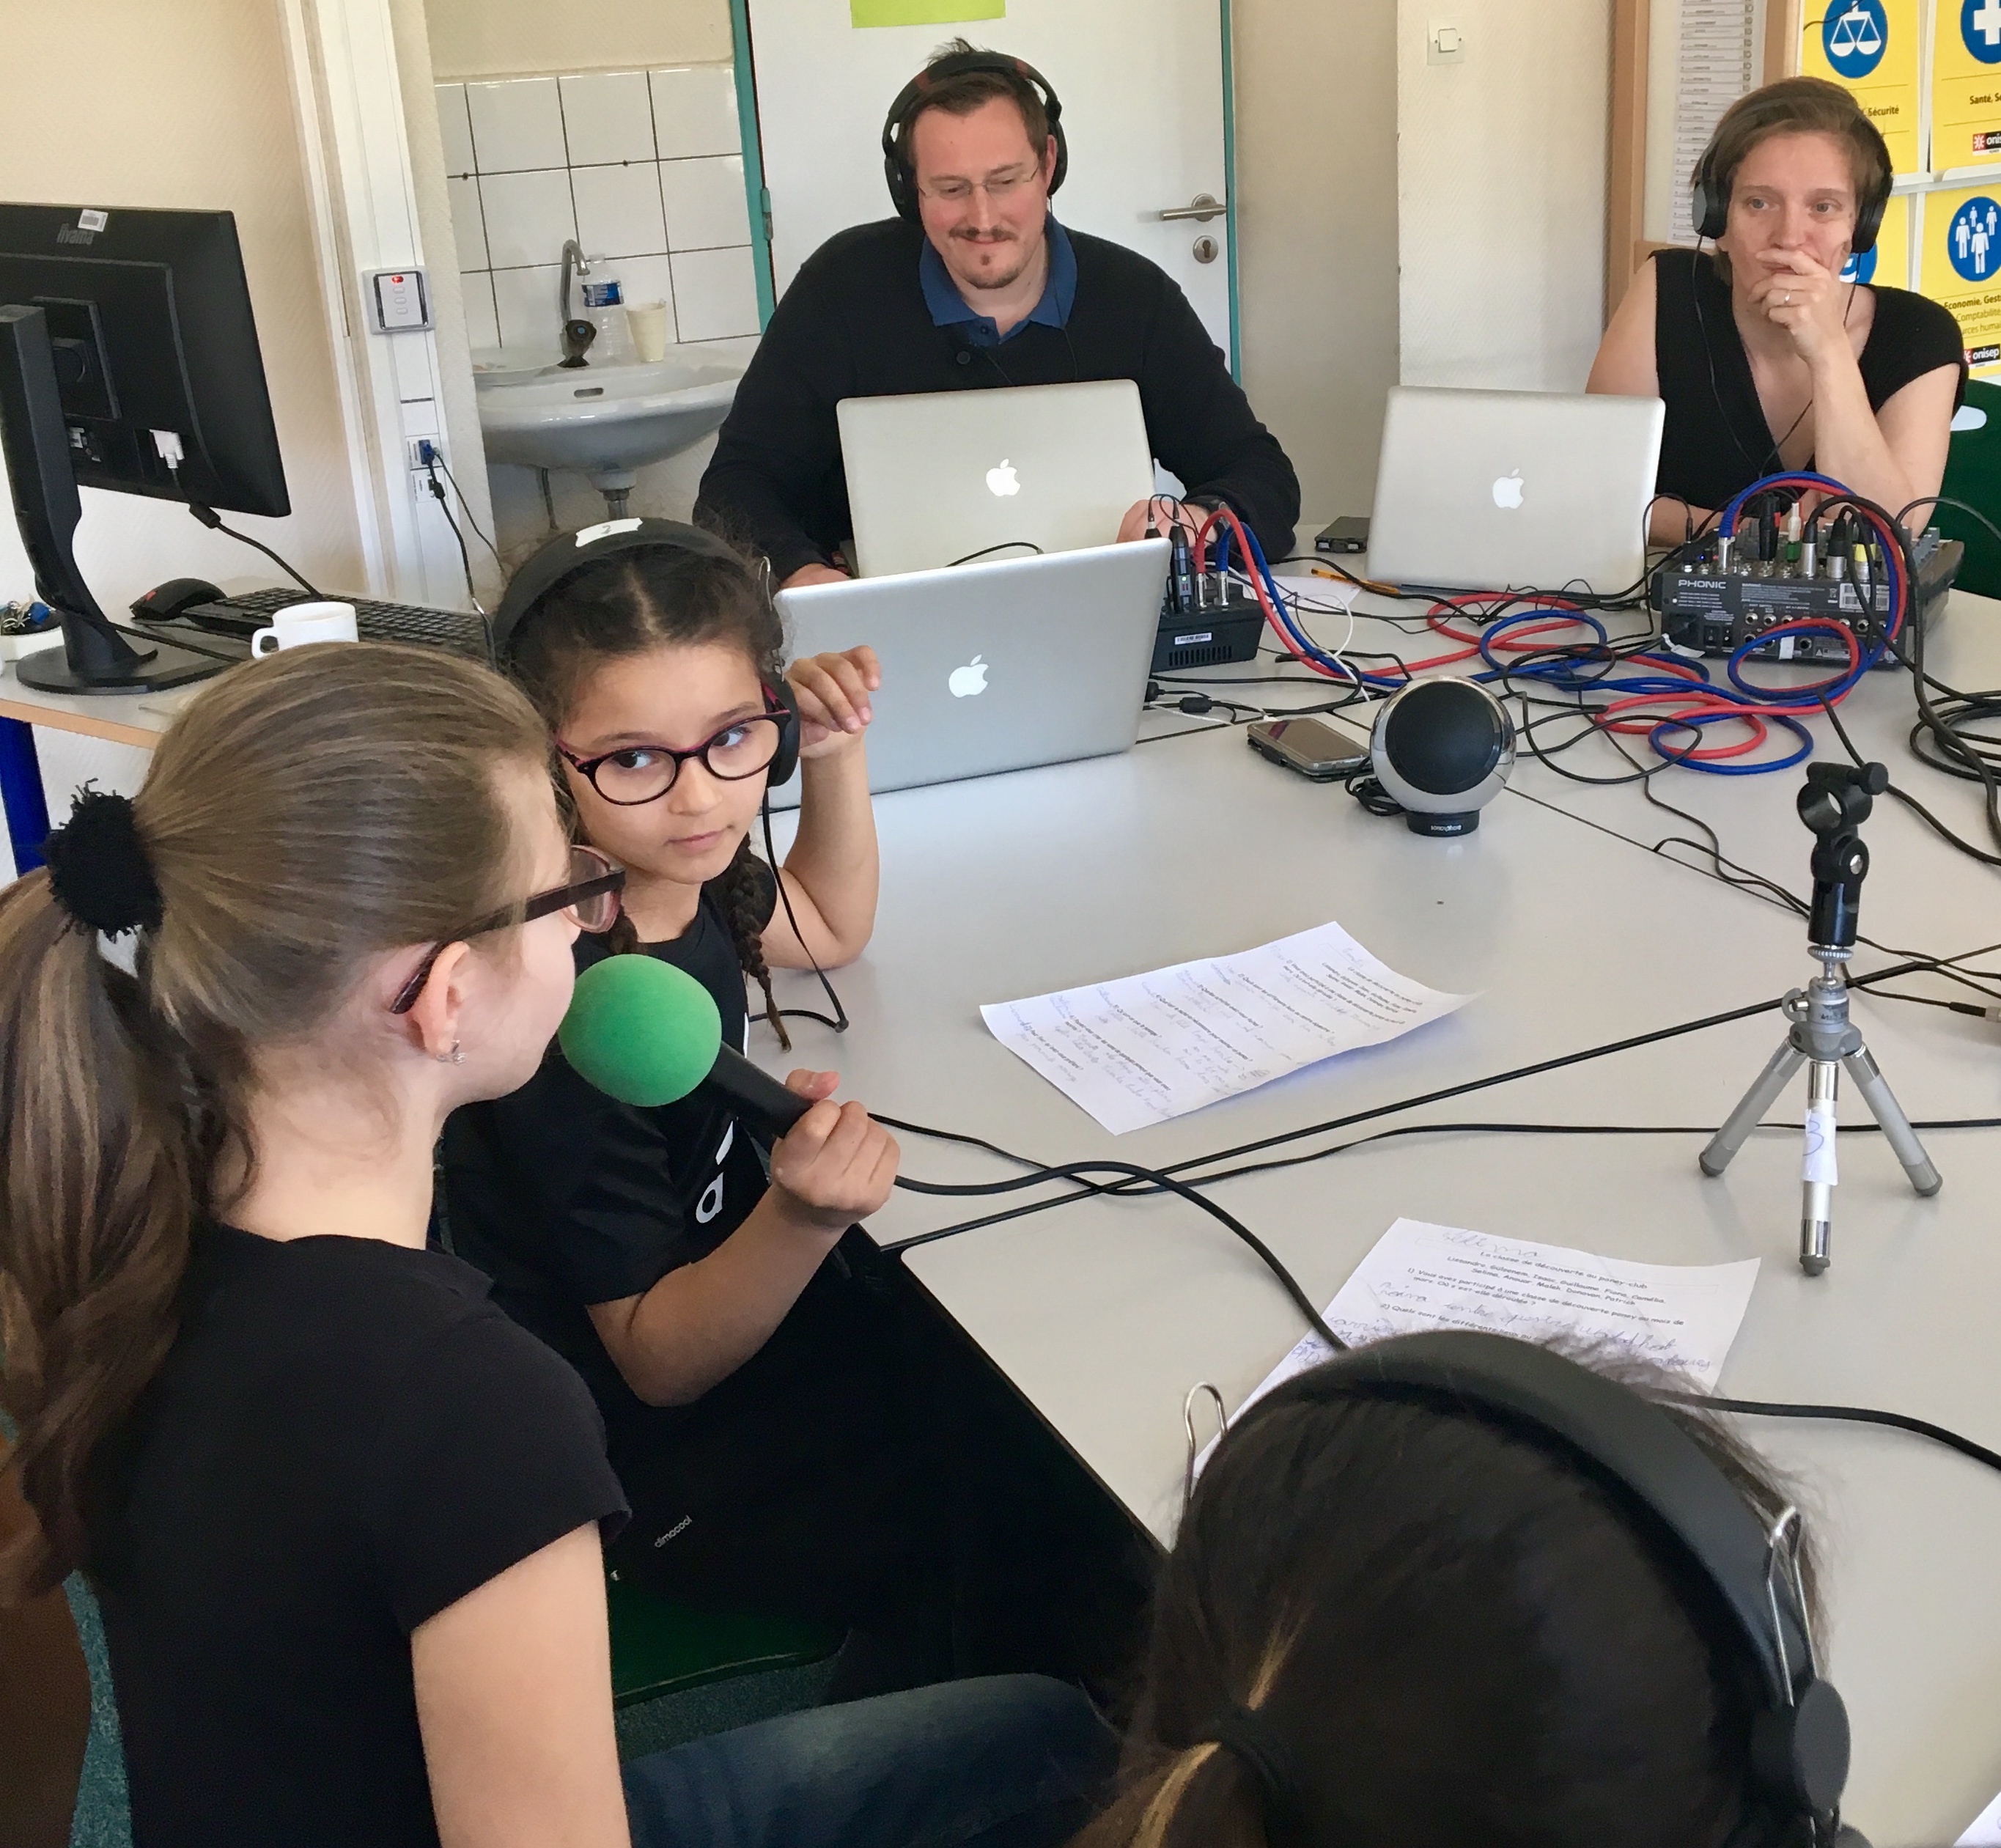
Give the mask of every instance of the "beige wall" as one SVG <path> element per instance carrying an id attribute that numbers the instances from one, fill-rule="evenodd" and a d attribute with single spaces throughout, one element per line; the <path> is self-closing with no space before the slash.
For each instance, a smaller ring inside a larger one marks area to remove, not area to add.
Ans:
<path id="1" fill-rule="evenodd" d="M 1427 26 L 1442 13 L 1435 0 L 1399 0 L 1397 70 L 1401 372 L 1404 384 L 1581 392 L 1602 330 L 1610 102 L 1610 0 L 1458 0 L 1450 13 L 1466 37 L 1463 62 L 1440 66 L 1426 61 Z"/>
<path id="2" fill-rule="evenodd" d="M 726 61 L 733 54 L 728 0 L 428 0 L 429 27 L 435 75 L 446 80 Z"/>
<path id="3" fill-rule="evenodd" d="M 0 200 L 230 210 L 235 214 L 293 507 L 287 520 L 231 519 L 288 555 L 317 583 L 358 587 L 363 573 L 354 496 L 336 391 L 332 345 L 318 280 L 279 6 L 266 0 L 0 0 L 0 40 L 9 71 L 34 78 L 9 85 L 0 154 Z M 199 574 L 232 590 L 272 583 L 274 569 L 252 550 L 199 527 L 180 505 L 85 489 L 78 558 L 99 603 L 116 618 L 138 593 L 168 576 Z M 85 774 L 128 787 L 144 764 L 137 753 L 40 733 L 47 780 L 64 795 Z M 0 514 L 0 598 L 27 593 L 32 578 L 12 519 Z"/>
<path id="4" fill-rule="evenodd" d="M 1395 7 L 1383 0 L 1234 0 L 1241 357 L 1244 384 L 1255 409 L 1283 442 L 1302 479 L 1303 545 L 1328 518 L 1370 511 L 1384 398 L 1398 369 Z"/>
<path id="5" fill-rule="evenodd" d="M 0 135 L 0 200 L 229 210 L 235 214 L 294 513 L 284 521 L 242 518 L 244 527 L 285 553 L 318 583 L 359 585 L 361 566 L 354 503 L 278 7 L 266 0 L 67 0 L 58 8 L 29 0 L 0 0 L 0 37 L 11 71 L 36 73 L 36 81 L 9 86 L 5 133 Z M 271 569 L 254 552 L 198 527 L 180 505 L 86 490 L 78 555 L 101 604 L 113 610 L 163 577 L 199 572 L 232 588 L 271 582 Z M 12 519 L 0 518 L 0 597 L 26 590 L 28 574 Z"/>

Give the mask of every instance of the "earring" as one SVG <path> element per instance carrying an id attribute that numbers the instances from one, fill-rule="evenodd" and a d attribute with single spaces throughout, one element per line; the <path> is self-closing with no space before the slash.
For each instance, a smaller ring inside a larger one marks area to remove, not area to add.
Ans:
<path id="1" fill-rule="evenodd" d="M 433 1055 L 439 1062 L 454 1064 L 461 1063 L 465 1061 L 465 1055 L 460 1042 L 455 1040 L 451 1050 L 447 1053 Z"/>

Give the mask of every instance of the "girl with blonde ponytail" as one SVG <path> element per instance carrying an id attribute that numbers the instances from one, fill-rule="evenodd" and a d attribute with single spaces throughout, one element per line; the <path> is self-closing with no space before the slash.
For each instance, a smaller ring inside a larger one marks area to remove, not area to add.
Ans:
<path id="1" fill-rule="evenodd" d="M 536 1071 L 569 997 L 576 934 L 614 922 L 622 872 L 569 841 L 557 816 L 543 727 L 524 698 L 496 676 L 432 652 L 351 643 L 294 649 L 232 670 L 200 694 L 164 737 L 137 799 L 85 793 L 34 871 L 0 893 L 0 1399 L 20 1434 L 9 1463 L 40 1524 L 0 1559 L 0 1599 L 85 1571 L 103 1602 L 137 1841 L 151 1848 L 678 1844 L 693 1848 L 819 1848 L 860 1839 L 980 1839 L 959 1815 L 1009 1818 L 1021 1842 L 1053 1841 L 1079 1819 L 1079 1791 L 1101 1745 L 1094 1717 L 1069 1691 L 1028 1680 L 966 1686 L 828 1721 L 802 1715 L 621 1767 L 612 1727 L 601 1542 L 625 1515 L 591 1397 L 569 1365 L 490 1304 L 482 1276 L 427 1244 L 434 1143 L 451 1109 L 517 1088 Z"/>

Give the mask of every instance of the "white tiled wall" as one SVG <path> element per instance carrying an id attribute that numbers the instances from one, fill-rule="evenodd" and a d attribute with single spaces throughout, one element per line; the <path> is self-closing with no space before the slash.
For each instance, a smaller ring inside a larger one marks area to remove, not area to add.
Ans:
<path id="1" fill-rule="evenodd" d="M 558 346 L 558 294 L 562 243 L 574 236 L 593 263 L 592 280 L 618 279 L 625 302 L 666 301 L 678 341 L 753 336 L 758 331 L 756 294 L 733 69 L 727 64 L 438 85 L 437 98 L 471 345 L 475 350 L 499 346 L 552 354 Z"/>

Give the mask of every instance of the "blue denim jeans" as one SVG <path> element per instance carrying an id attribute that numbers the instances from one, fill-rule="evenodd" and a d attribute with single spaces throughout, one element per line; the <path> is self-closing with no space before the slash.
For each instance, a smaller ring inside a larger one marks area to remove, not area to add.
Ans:
<path id="1" fill-rule="evenodd" d="M 1080 1828 L 1106 1794 L 1116 1761 L 1116 1739 L 1081 1693 L 1045 1677 L 1013 1675 L 962 1681 L 799 1713 L 707 1738 L 628 1763 L 624 1776 L 634 1848 L 1056 1848 Z"/>

